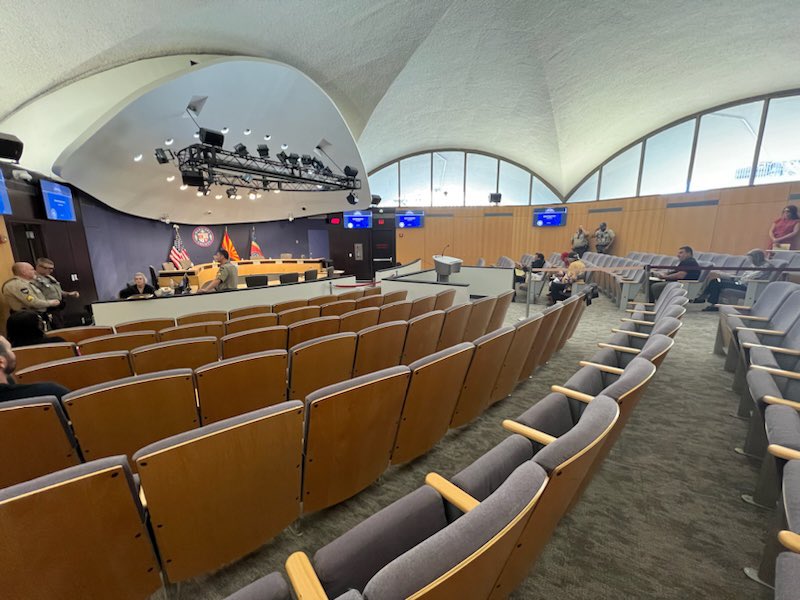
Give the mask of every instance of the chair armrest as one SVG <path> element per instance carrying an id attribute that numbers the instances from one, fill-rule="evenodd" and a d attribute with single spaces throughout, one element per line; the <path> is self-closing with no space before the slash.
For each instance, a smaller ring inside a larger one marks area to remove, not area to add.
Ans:
<path id="1" fill-rule="evenodd" d="M 736 327 L 736 331 L 749 331 L 760 334 L 773 335 L 780 336 L 784 336 L 786 332 L 785 331 L 766 329 L 755 328 L 745 327 Z"/>
<path id="2" fill-rule="evenodd" d="M 622 352 L 632 354 L 637 354 L 641 353 L 639 349 L 602 342 L 598 343 L 598 347 L 611 349 Z"/>
<path id="3" fill-rule="evenodd" d="M 734 308 L 738 310 L 751 310 L 753 306 L 735 305 L 727 304 L 723 304 L 719 303 L 721 304 L 717 304 L 714 306 L 721 307 L 730 307 Z"/>
<path id="4" fill-rule="evenodd" d="M 479 501 L 444 478 L 436 473 L 428 473 L 425 478 L 425 483 L 436 490 L 442 497 L 463 512 L 468 512 L 477 507 L 480 503 Z"/>
<path id="5" fill-rule="evenodd" d="M 800 452 L 780 445 L 774 444 L 770 444 L 768 447 L 768 452 L 774 456 L 786 460 L 796 460 L 800 459 Z"/>
<path id="6" fill-rule="evenodd" d="M 795 553 L 800 553 L 800 535 L 788 530 L 783 530 L 779 532 L 778 537 L 779 542 L 787 549 Z"/>
<path id="7" fill-rule="evenodd" d="M 655 306 L 655 303 L 641 302 L 633 300 L 628 300 L 628 304 L 640 305 L 645 306 Z"/>
<path id="8" fill-rule="evenodd" d="M 633 331 L 624 330 L 617 328 L 612 328 L 612 333 L 622 333 L 628 335 L 632 337 L 643 338 L 649 338 L 650 334 Z"/>
<path id="9" fill-rule="evenodd" d="M 750 365 L 752 366 L 749 368 L 765 371 L 773 375 L 786 378 L 800 380 L 800 373 L 766 366 L 758 365 Z"/>
<path id="10" fill-rule="evenodd" d="M 651 327 L 655 325 L 655 323 L 653 322 L 641 320 L 626 318 L 619 319 L 623 322 L 627 322 L 632 323 L 639 325 L 645 326 L 649 326 Z"/>
<path id="11" fill-rule="evenodd" d="M 328 597 L 307 555 L 303 552 L 295 552 L 289 556 L 286 562 L 285 567 L 296 596 L 305 600 L 328 600 Z"/>
<path id="12" fill-rule="evenodd" d="M 737 318 L 745 320 L 764 322 L 768 322 L 769 321 L 768 317 L 748 315 L 736 315 Z"/>
<path id="13" fill-rule="evenodd" d="M 594 396 L 587 394 L 558 385 L 551 385 L 551 392 L 559 393 L 569 398 L 577 400 L 588 404 L 590 402 L 594 399 Z"/>
<path id="14" fill-rule="evenodd" d="M 775 353 L 787 355 L 792 356 L 800 356 L 800 350 L 796 349 L 786 348 L 752 343 L 750 342 L 746 342 L 742 345 L 746 348 L 762 348 L 767 349 Z"/>
<path id="15" fill-rule="evenodd" d="M 523 436 L 531 440 L 544 445 L 551 443 L 557 439 L 557 438 L 539 430 L 535 429 L 514 421 L 506 419 L 502 421 L 502 426 L 509 431 Z"/>
<path id="16" fill-rule="evenodd" d="M 768 395 L 761 398 L 766 404 L 775 405 L 780 405 L 787 406 L 796 410 L 800 411 L 800 402 L 796 402 L 791 400 Z"/>
<path id="17" fill-rule="evenodd" d="M 623 373 L 624 369 L 620 368 L 593 362 L 581 360 L 579 363 L 580 366 L 587 366 L 592 367 L 604 372 L 619 375 Z"/>
<path id="18" fill-rule="evenodd" d="M 631 313 L 638 313 L 648 315 L 657 315 L 656 311 L 639 310 L 633 309 L 625 309 L 626 312 Z"/>

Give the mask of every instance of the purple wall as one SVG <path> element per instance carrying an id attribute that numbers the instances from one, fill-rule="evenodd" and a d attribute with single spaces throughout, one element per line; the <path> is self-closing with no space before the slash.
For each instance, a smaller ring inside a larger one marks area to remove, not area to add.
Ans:
<path id="1" fill-rule="evenodd" d="M 99 300 L 113 299 L 138 270 L 146 273 L 149 265 L 153 265 L 158 270 L 163 262 L 167 261 L 173 238 L 173 227 L 162 222 L 128 215 L 117 211 L 97 201 L 82 195 L 79 201 Z M 324 219 L 305 219 L 288 221 L 256 223 L 256 238 L 266 257 L 278 257 L 282 253 L 291 253 L 296 257 L 309 256 L 308 229 L 328 229 Z M 196 264 L 210 262 L 222 239 L 225 226 L 210 226 L 215 238 L 212 247 L 203 248 L 195 244 L 192 238 L 193 225 L 181 225 L 180 230 L 182 239 L 192 261 Z M 251 224 L 234 224 L 227 228 L 236 249 L 242 258 L 248 258 Z"/>

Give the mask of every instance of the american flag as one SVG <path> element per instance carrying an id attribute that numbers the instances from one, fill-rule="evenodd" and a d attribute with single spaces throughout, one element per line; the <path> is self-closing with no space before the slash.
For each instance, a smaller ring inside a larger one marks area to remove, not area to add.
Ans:
<path id="1" fill-rule="evenodd" d="M 178 225 L 174 225 L 175 237 L 169 256 L 170 261 L 174 264 L 177 269 L 182 269 L 181 261 L 190 261 L 190 258 L 183 244 L 179 231 Z"/>

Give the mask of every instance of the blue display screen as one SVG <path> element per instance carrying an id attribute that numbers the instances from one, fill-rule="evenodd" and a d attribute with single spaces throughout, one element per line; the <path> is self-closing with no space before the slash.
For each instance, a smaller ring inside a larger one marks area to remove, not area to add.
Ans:
<path id="1" fill-rule="evenodd" d="M 0 214 L 4 215 L 8 215 L 12 214 L 10 202 L 8 192 L 6 186 L 4 177 L 2 171 L 0 171 Z"/>
<path id="2" fill-rule="evenodd" d="M 533 227 L 565 226 L 567 219 L 567 207 L 559 208 L 550 208 L 539 210 L 534 210 L 533 217 Z"/>
<path id="3" fill-rule="evenodd" d="M 396 228 L 419 228 L 424 226 L 424 212 L 418 212 L 409 211 L 402 213 L 396 213 Z"/>
<path id="4" fill-rule="evenodd" d="M 359 211 L 355 211 L 351 212 L 347 212 L 343 213 L 343 223 L 345 228 L 350 229 L 364 229 L 372 227 L 372 213 L 368 211 L 363 212 Z"/>
<path id="5" fill-rule="evenodd" d="M 45 211 L 48 219 L 64 221 L 76 221 L 71 189 L 65 185 L 60 184 L 42 179 L 40 183 L 43 195 Z"/>

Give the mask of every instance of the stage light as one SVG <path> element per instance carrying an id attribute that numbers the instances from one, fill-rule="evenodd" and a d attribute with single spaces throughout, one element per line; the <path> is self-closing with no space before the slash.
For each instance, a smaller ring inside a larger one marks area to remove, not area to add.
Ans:
<path id="1" fill-rule="evenodd" d="M 197 196 L 207 196 L 211 193 L 209 187 L 205 186 L 200 186 L 197 192 Z"/>
<path id="2" fill-rule="evenodd" d="M 228 198 L 233 200 L 236 196 L 237 192 L 236 188 L 232 187 L 231 186 L 226 192 Z"/>
<path id="3" fill-rule="evenodd" d="M 203 173 L 199 171 L 181 171 L 182 183 L 188 185 L 192 187 L 201 187 L 205 185 L 205 181 Z"/>
<path id="4" fill-rule="evenodd" d="M 204 128 L 200 128 L 200 139 L 201 143 L 215 147 L 222 148 L 224 144 L 224 135 L 220 132 Z"/>
<path id="5" fill-rule="evenodd" d="M 356 205 L 359 201 L 358 197 L 356 196 L 355 196 L 351 191 L 346 198 L 347 202 L 352 205 Z"/>
<path id="6" fill-rule="evenodd" d="M 344 175 L 347 177 L 351 178 L 355 178 L 358 174 L 358 170 L 354 168 L 349 166 L 345 166 L 344 171 Z"/>
<path id="7" fill-rule="evenodd" d="M 309 155 L 305 154 L 301 156 L 301 161 L 304 166 L 312 166 L 314 163 L 314 159 Z"/>
<path id="8" fill-rule="evenodd" d="M 238 155 L 242 157 L 246 157 L 248 156 L 248 152 L 247 148 L 244 144 L 240 143 L 234 146 L 234 152 Z"/>
<path id="9" fill-rule="evenodd" d="M 288 157 L 288 161 L 291 165 L 295 167 L 299 165 L 300 159 L 299 155 L 295 153 L 291 153 Z"/>
<path id="10" fill-rule="evenodd" d="M 261 158 L 269 158 L 270 154 L 269 148 L 266 144 L 262 144 L 257 146 L 257 150 L 258 154 Z"/>
<path id="11" fill-rule="evenodd" d="M 285 152 L 281 151 L 277 156 L 278 159 L 286 166 L 287 162 L 288 157 Z"/>
<path id="12" fill-rule="evenodd" d="M 380 195 L 376 195 L 375 194 L 371 195 L 371 205 L 375 206 L 379 205 L 382 199 Z"/>
<path id="13" fill-rule="evenodd" d="M 154 152 L 155 157 L 158 164 L 166 164 L 170 162 L 169 158 L 166 151 L 162 148 L 157 148 Z"/>
<path id="14" fill-rule="evenodd" d="M 332 171 L 329 167 L 325 167 L 322 172 L 322 174 L 327 176 L 331 177 L 333 176 L 333 172 Z"/>

